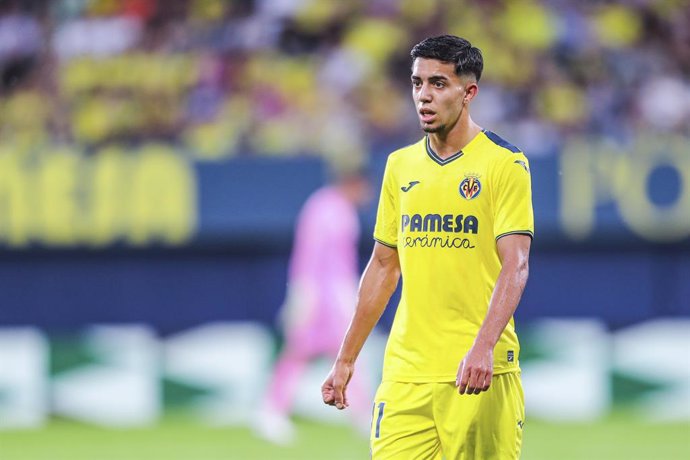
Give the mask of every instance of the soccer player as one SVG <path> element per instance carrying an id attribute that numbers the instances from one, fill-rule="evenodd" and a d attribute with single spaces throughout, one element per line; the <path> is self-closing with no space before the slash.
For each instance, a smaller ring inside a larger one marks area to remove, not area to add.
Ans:
<path id="1" fill-rule="evenodd" d="M 528 278 L 528 260 L 533 232 L 530 171 L 527 159 L 520 150 L 492 132 L 481 128 L 471 118 L 468 107 L 477 95 L 483 64 L 482 53 L 463 38 L 446 35 L 426 39 L 412 48 L 412 93 L 424 137 L 417 143 L 394 152 L 387 159 L 374 233 L 375 247 L 361 281 L 356 308 L 332 370 L 322 385 L 323 402 L 341 409 L 348 407 L 347 387 L 354 371 L 354 363 L 365 341 L 383 311 L 402 273 L 402 295 L 386 347 L 382 381 L 376 393 L 371 431 L 371 447 L 373 459 L 517 459 L 521 452 L 524 405 L 518 360 L 519 346 L 512 318 Z"/>
<path id="2" fill-rule="evenodd" d="M 295 238 L 289 267 L 287 293 L 280 314 L 284 331 L 284 345 L 276 364 L 264 403 L 253 423 L 255 433 L 264 439 L 279 444 L 291 444 L 296 434 L 289 417 L 299 381 L 307 365 L 317 357 L 326 356 L 332 359 L 336 356 L 354 306 L 359 272 L 358 246 L 360 231 L 357 207 L 368 201 L 371 193 L 369 181 L 360 167 L 344 165 L 334 172 L 334 182 L 319 189 L 310 196 L 300 211 L 295 230 Z M 358 405 L 353 412 L 355 427 L 366 432 L 370 419 L 370 394 L 365 383 L 355 381 L 353 387 Z"/>

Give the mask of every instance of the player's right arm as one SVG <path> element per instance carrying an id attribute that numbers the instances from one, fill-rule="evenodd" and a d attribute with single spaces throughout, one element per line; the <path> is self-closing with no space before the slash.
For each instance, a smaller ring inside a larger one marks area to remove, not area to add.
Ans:
<path id="1" fill-rule="evenodd" d="M 349 382 L 354 372 L 354 364 L 367 338 L 380 318 L 389 300 L 397 285 L 400 275 L 400 266 L 397 250 L 376 241 L 371 258 L 363 274 L 359 289 L 356 308 L 337 357 L 332 369 L 322 386 L 322 395 L 324 403 L 342 409 L 348 406 L 346 391 Z"/>

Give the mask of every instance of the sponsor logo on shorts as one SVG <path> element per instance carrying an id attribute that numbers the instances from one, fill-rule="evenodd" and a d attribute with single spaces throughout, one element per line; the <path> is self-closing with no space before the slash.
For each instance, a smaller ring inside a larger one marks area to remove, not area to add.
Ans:
<path id="1" fill-rule="evenodd" d="M 510 362 L 514 362 L 514 351 L 512 350 L 508 350 L 507 353 L 507 361 Z"/>

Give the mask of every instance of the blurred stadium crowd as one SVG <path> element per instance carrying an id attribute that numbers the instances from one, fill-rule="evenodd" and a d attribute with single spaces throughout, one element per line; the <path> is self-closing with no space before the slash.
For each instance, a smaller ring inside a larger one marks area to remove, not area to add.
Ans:
<path id="1" fill-rule="evenodd" d="M 449 32 L 466 37 L 483 50 L 486 63 L 480 96 L 474 106 L 476 120 L 522 147 L 530 155 L 550 155 L 558 152 L 567 134 L 598 135 L 622 144 L 642 130 L 690 135 L 690 0 L 630 0 L 625 2 L 560 0 L 489 1 L 433 0 L 44 0 L 6 1 L 0 1 L 0 150 L 27 153 L 61 146 L 89 154 L 114 145 L 125 148 L 153 141 L 171 145 L 199 160 L 213 160 L 239 155 L 323 155 L 328 158 L 384 153 L 418 138 L 420 133 L 409 94 L 409 50 L 421 37 Z"/>

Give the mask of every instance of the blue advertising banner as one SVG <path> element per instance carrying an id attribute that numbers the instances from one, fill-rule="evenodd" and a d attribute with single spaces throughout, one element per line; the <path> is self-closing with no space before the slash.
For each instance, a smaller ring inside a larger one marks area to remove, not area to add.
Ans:
<path id="1" fill-rule="evenodd" d="M 0 290 L 3 294 L 0 324 L 31 324 L 50 329 L 69 329 L 99 322 L 143 322 L 163 331 L 173 331 L 215 320 L 254 320 L 271 325 L 283 299 L 294 221 L 305 198 L 325 181 L 325 167 L 314 157 L 290 158 L 241 157 L 221 162 L 192 162 L 182 153 L 163 145 L 148 145 L 132 151 L 112 149 L 89 156 L 61 149 L 34 156 L 0 155 L 0 242 L 4 247 L 0 261 Z M 690 316 L 690 163 L 687 138 L 642 138 L 626 151 L 592 140 L 573 140 L 559 156 L 531 158 L 536 226 L 536 237 L 531 259 L 531 276 L 517 318 L 596 316 L 615 328 L 658 316 Z M 363 213 L 362 264 L 371 249 L 375 207 L 373 202 Z M 371 173 L 374 183 L 381 180 L 386 154 L 372 156 Z M 390 308 L 383 323 L 393 316 Z"/>
<path id="2" fill-rule="evenodd" d="M 112 147 L 90 156 L 63 149 L 32 156 L 17 155 L 7 152 L 0 156 L 0 244 L 13 249 L 36 248 L 92 248 L 209 245 L 234 247 L 254 245 L 261 250 L 289 246 L 294 219 L 306 196 L 325 181 L 324 166 L 314 157 L 288 158 L 244 157 L 218 162 L 192 162 L 183 153 L 165 145 L 150 144 L 133 150 Z M 685 138 L 642 136 L 627 148 L 613 146 L 593 139 L 572 139 L 558 156 L 530 159 L 537 235 L 536 244 L 556 245 L 570 243 L 612 246 L 644 243 L 687 244 L 690 240 L 690 140 Z M 386 155 L 373 155 L 371 166 L 373 183 L 380 183 Z M 371 230 L 375 213 L 375 202 L 363 214 L 365 230 Z"/>

